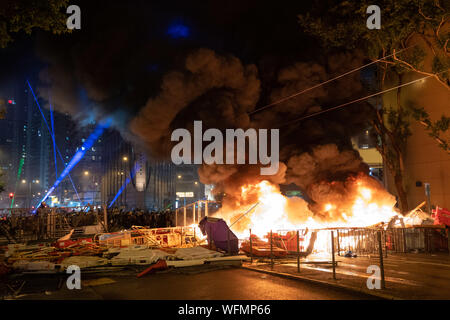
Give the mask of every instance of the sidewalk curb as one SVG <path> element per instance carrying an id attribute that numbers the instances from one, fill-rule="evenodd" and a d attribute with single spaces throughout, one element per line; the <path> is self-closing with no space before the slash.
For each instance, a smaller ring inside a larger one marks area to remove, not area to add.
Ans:
<path id="1" fill-rule="evenodd" d="M 286 273 L 267 270 L 261 269 L 254 267 L 246 266 L 242 265 L 241 268 L 252 271 L 269 274 L 275 276 L 300 281 L 302 281 L 329 287 L 331 286 L 348 291 L 352 292 L 356 292 L 368 295 L 387 300 L 403 300 L 403 299 L 387 294 L 379 292 L 375 292 L 367 290 L 362 290 L 355 287 L 335 283 L 327 281 L 319 280 Z"/>

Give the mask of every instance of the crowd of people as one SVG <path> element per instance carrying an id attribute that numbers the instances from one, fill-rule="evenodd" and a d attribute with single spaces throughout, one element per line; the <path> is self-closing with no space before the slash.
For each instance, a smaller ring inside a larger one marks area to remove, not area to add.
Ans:
<path id="1" fill-rule="evenodd" d="M 108 222 L 109 230 L 120 229 L 129 229 L 134 225 L 139 226 L 143 226 L 153 228 L 174 227 L 175 225 L 174 220 L 175 212 L 170 210 L 160 211 L 151 211 L 139 209 L 128 210 L 115 208 L 108 211 Z"/>
<path id="2" fill-rule="evenodd" d="M 26 234 L 31 235 L 38 235 L 44 233 L 49 220 L 48 215 L 53 214 L 58 217 L 57 224 L 65 229 L 74 228 L 80 228 L 85 226 L 103 224 L 105 218 L 104 209 L 100 207 L 87 206 L 84 208 L 71 209 L 67 208 L 51 208 L 41 207 L 33 214 L 26 212 L 15 212 L 11 214 L 4 214 L 0 219 L 0 237 L 5 236 L 8 238 L 13 237 L 19 237 Z M 129 229 L 133 226 L 141 226 L 149 228 L 175 227 L 175 211 L 168 210 L 160 211 L 156 211 L 140 209 L 134 209 L 128 210 L 124 208 L 107 208 L 108 231 L 112 232 L 125 229 Z"/>
<path id="3" fill-rule="evenodd" d="M 159 211 L 155 211 L 140 209 L 134 209 L 128 210 L 124 208 L 118 208 L 116 207 L 107 209 L 108 230 L 116 230 L 129 229 L 133 226 L 144 226 L 150 228 L 174 227 L 174 218 L 175 212 L 170 210 Z M 93 225 L 104 222 L 104 212 L 103 208 L 96 208 L 91 206 L 84 210 L 73 210 L 69 212 L 64 212 L 65 209 L 57 209 L 56 212 L 61 213 L 65 216 L 69 225 L 74 228 L 90 225 Z"/>

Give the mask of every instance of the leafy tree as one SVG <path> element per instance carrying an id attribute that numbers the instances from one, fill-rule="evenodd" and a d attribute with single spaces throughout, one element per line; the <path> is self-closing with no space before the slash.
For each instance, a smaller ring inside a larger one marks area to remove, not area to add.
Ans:
<path id="1" fill-rule="evenodd" d="M 426 111 L 423 107 L 417 107 L 413 109 L 412 115 L 414 119 L 418 121 L 425 126 L 425 130 L 428 132 L 429 136 L 435 139 L 438 143 L 439 147 L 440 147 L 447 152 L 450 153 L 450 142 L 446 140 L 443 136 L 450 128 L 450 117 L 444 116 L 443 114 L 439 120 L 433 122 Z"/>
<path id="2" fill-rule="evenodd" d="M 326 50 L 342 49 L 361 50 L 366 57 L 374 61 L 389 56 L 378 63 L 378 86 L 384 89 L 386 77 L 397 79 L 401 85 L 404 72 L 411 71 L 433 77 L 448 90 L 450 90 L 449 24 L 450 2 L 435 0 L 387 0 L 377 1 L 377 5 L 381 8 L 381 30 L 371 30 L 366 27 L 367 7 L 375 3 L 369 0 L 354 0 L 337 3 L 333 0 L 323 1 L 315 0 L 309 12 L 298 16 L 301 27 L 308 33 L 320 39 Z M 380 108 L 374 106 L 375 115 L 372 121 L 379 143 L 377 147 L 394 178 L 400 206 L 403 213 L 409 209 L 403 180 L 404 172 L 404 151 L 407 139 L 411 133 L 409 127 L 411 117 L 425 125 L 429 134 L 437 140 L 441 147 L 448 150 L 449 143 L 442 139 L 442 134 L 449 129 L 449 120 L 445 117 L 434 123 L 422 107 L 418 107 L 405 109 L 400 103 L 401 88 L 397 88 L 397 106 L 391 107 L 384 105 Z M 424 63 L 430 51 L 432 60 L 431 66 Z"/>
<path id="3" fill-rule="evenodd" d="M 400 0 L 394 1 L 388 0 L 376 1 L 381 10 L 381 30 L 371 30 L 367 28 L 366 23 L 368 16 L 366 12 L 368 6 L 372 5 L 374 1 L 366 0 L 344 1 L 338 4 L 331 0 L 326 1 L 316 0 L 312 10 L 306 14 L 299 16 L 299 22 L 304 28 L 306 32 L 319 37 L 325 47 L 331 48 L 342 47 L 349 49 L 363 49 L 369 58 L 378 59 L 383 56 L 396 53 L 398 50 L 413 46 L 411 49 L 402 54 L 395 54 L 391 62 L 386 62 L 406 69 L 435 77 L 438 81 L 449 89 L 450 48 L 449 47 L 450 33 L 448 29 L 450 14 L 450 1 L 434 0 Z M 424 48 L 432 51 L 433 61 L 430 71 L 422 64 L 424 56 Z M 419 38 L 420 44 L 415 45 Z"/>
<path id="4" fill-rule="evenodd" d="M 13 41 L 12 33 L 23 32 L 30 35 L 34 28 L 37 28 L 57 34 L 70 32 L 66 25 L 67 16 L 66 11 L 69 0 L 3 0 L 0 6 L 0 47 L 3 48 Z"/>

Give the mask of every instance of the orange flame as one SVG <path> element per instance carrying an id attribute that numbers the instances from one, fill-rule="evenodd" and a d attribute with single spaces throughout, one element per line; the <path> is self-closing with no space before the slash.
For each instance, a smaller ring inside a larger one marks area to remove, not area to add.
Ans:
<path id="1" fill-rule="evenodd" d="M 348 204 L 343 208 L 334 203 L 326 203 L 323 208 L 324 216 L 315 214 L 309 210 L 307 202 L 300 197 L 286 197 L 280 193 L 278 187 L 265 180 L 257 184 L 242 186 L 241 191 L 241 198 L 245 200 L 248 192 L 257 192 L 258 198 L 258 205 L 250 212 L 243 216 L 244 211 L 222 212 L 222 216 L 230 225 L 235 223 L 232 228 L 239 238 L 249 237 L 249 229 L 261 239 L 271 230 L 292 230 L 306 228 L 314 229 L 336 227 L 367 227 L 382 222 L 387 222 L 398 214 L 394 208 L 395 198 L 383 190 L 382 192 L 365 185 L 364 181 L 358 180 L 356 184 L 356 191 L 352 198 L 353 202 Z"/>

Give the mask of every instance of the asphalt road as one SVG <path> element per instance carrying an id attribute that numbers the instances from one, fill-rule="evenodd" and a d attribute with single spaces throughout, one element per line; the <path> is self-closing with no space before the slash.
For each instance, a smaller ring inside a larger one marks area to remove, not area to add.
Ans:
<path id="1" fill-rule="evenodd" d="M 140 278 L 130 275 L 114 276 L 105 274 L 101 276 L 102 279 L 113 283 L 91 286 L 87 286 L 88 280 L 82 281 L 82 290 L 69 290 L 64 286 L 61 290 L 44 293 L 24 295 L 21 299 L 124 299 L 140 300 L 144 299 L 181 300 L 188 299 L 197 300 L 214 300 L 218 299 L 231 300 L 235 299 L 252 300 L 334 300 L 374 299 L 362 294 L 349 292 L 330 287 L 326 287 L 278 277 L 238 268 L 218 270 L 193 274 L 165 273 L 150 274 Z"/>

